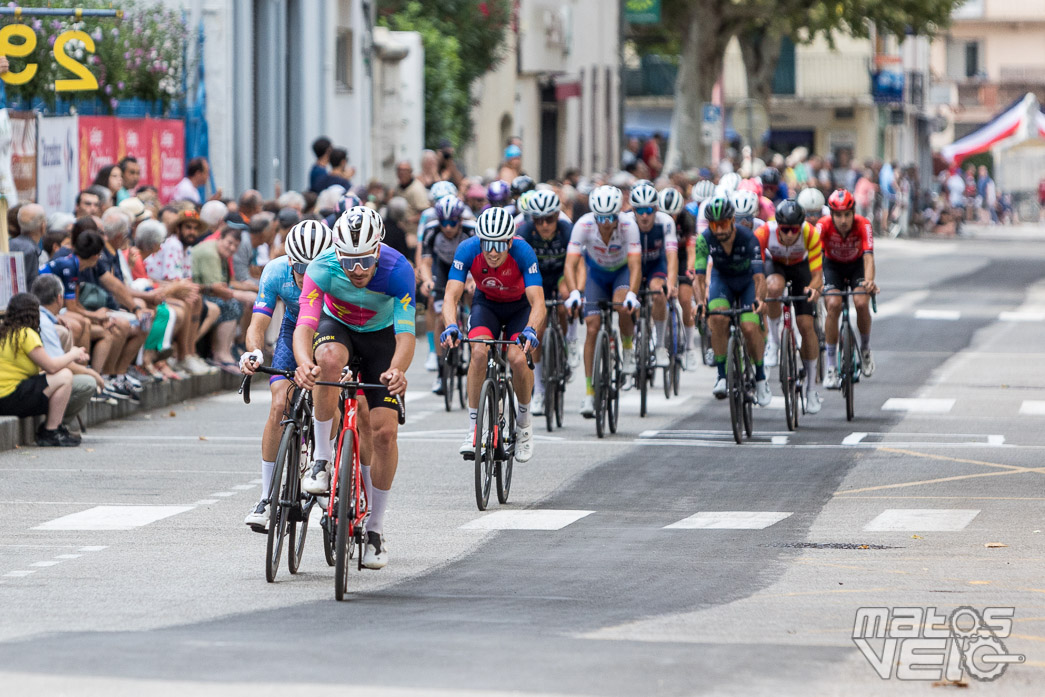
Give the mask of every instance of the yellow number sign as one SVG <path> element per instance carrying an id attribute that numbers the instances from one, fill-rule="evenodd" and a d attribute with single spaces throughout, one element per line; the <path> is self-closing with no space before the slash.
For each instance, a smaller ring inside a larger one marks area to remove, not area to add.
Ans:
<path id="1" fill-rule="evenodd" d="M 65 46 L 69 41 L 76 40 L 83 42 L 85 50 L 89 53 L 95 53 L 95 44 L 91 36 L 82 31 L 65 31 L 56 38 L 53 48 L 53 54 L 57 63 L 77 77 L 70 79 L 59 79 L 55 81 L 55 92 L 96 91 L 99 86 L 96 78 L 83 63 L 77 61 L 66 53 Z M 11 24 L 0 28 L 0 54 L 9 57 L 21 58 L 29 55 L 36 49 L 37 37 L 29 26 L 20 24 Z M 10 72 L 0 75 L 5 84 L 20 85 L 27 83 L 36 75 L 38 67 L 37 63 L 29 63 L 22 71 Z M 17 44 L 11 39 L 22 39 Z"/>

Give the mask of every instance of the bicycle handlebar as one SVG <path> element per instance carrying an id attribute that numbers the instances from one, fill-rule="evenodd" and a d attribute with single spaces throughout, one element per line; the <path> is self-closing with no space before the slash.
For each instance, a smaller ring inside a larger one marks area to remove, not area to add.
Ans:
<path id="1" fill-rule="evenodd" d="M 459 341 L 468 343 L 481 344 L 496 346 L 520 346 L 519 341 L 472 338 L 464 337 Z M 525 353 L 528 368 L 532 371 L 534 369 L 534 365 L 531 353 Z"/>
<path id="2" fill-rule="evenodd" d="M 739 307 L 726 309 L 720 309 L 706 310 L 706 314 L 715 314 L 727 316 L 738 316 L 747 313 L 754 312 L 753 307 L 749 305 Z"/>
<path id="3" fill-rule="evenodd" d="M 858 295 L 871 295 L 872 312 L 877 312 L 877 294 L 870 293 L 865 290 L 848 290 L 846 291 L 834 290 L 822 292 L 822 296 L 827 297 L 833 296 L 840 297 L 846 297 Z"/>
<path id="4" fill-rule="evenodd" d="M 793 302 L 810 301 L 810 295 L 785 295 L 787 296 L 782 296 L 770 298 L 766 298 L 763 302 Z"/>

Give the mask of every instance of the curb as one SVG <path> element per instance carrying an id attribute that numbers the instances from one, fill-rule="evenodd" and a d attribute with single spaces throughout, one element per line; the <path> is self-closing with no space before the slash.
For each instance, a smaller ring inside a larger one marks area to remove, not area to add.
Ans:
<path id="1" fill-rule="evenodd" d="M 126 417 L 141 412 L 161 408 L 213 393 L 238 389 L 242 376 L 220 372 L 215 374 L 190 377 L 182 380 L 148 384 L 144 386 L 140 402 L 136 404 L 128 400 L 113 406 L 106 403 L 90 403 L 81 415 L 86 428 L 112 420 Z M 35 431 L 43 417 L 23 418 L 8 416 L 0 416 L 0 452 L 35 443 Z"/>

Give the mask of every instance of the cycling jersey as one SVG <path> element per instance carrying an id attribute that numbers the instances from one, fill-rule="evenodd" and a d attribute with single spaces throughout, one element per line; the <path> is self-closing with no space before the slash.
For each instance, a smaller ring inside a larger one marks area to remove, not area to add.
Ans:
<path id="1" fill-rule="evenodd" d="M 868 219 L 859 215 L 854 215 L 853 226 L 848 235 L 843 236 L 838 232 L 830 215 L 825 215 L 818 223 L 824 255 L 829 260 L 842 263 L 854 262 L 866 254 L 873 253 L 873 238 L 871 225 Z"/>
<path id="2" fill-rule="evenodd" d="M 494 302 L 503 303 L 518 301 L 525 296 L 525 288 L 542 285 L 542 279 L 538 267 L 537 257 L 532 247 L 522 239 L 514 238 L 507 258 L 499 267 L 493 268 L 488 264 L 481 250 L 481 240 L 477 237 L 471 237 L 458 246 L 448 279 L 464 282 L 470 272 L 476 284 L 476 300 L 487 299 Z"/>
<path id="3" fill-rule="evenodd" d="M 341 267 L 334 248 L 327 250 L 311 262 L 307 268 L 299 301 L 298 326 L 308 326 L 315 330 L 319 326 L 321 315 L 333 318 L 357 332 L 374 332 L 394 326 L 395 334 L 415 331 L 415 273 L 405 256 L 382 243 L 376 272 L 364 288 L 356 288 Z"/>
<path id="4" fill-rule="evenodd" d="M 784 245 L 779 238 L 777 221 L 770 221 L 756 229 L 755 234 L 758 239 L 766 259 L 785 265 L 792 265 L 807 260 L 811 272 L 822 268 L 822 247 L 819 233 L 816 228 L 804 222 L 800 233 L 793 244 Z"/>
<path id="5" fill-rule="evenodd" d="M 532 215 L 528 220 L 526 215 L 519 213 L 514 218 L 514 222 L 518 231 L 525 225 L 532 222 Z M 560 223 L 568 223 L 572 225 L 572 221 L 566 213 L 560 210 L 558 214 L 558 219 Z"/>
<path id="6" fill-rule="evenodd" d="M 665 257 L 665 251 L 678 251 L 678 240 L 675 221 L 668 215 L 658 210 L 655 214 L 654 223 L 648 232 L 639 231 L 644 266 L 651 262 L 655 262 Z"/>
<path id="7" fill-rule="evenodd" d="M 707 270 L 707 263 L 709 256 L 713 264 L 713 274 L 732 277 L 751 277 L 764 272 L 761 248 L 757 238 L 747 227 L 736 226 L 731 250 L 727 253 L 724 247 L 709 230 L 697 236 L 695 250 L 695 273 L 704 275 Z"/>
<path id="8" fill-rule="evenodd" d="M 265 265 L 259 284 L 259 288 L 252 312 L 263 314 L 271 317 L 276 307 L 277 300 L 282 300 L 286 308 L 285 315 L 296 321 L 299 310 L 299 301 L 301 289 L 295 281 L 289 257 L 285 256 L 273 260 Z"/>
<path id="9" fill-rule="evenodd" d="M 420 215 L 417 230 L 418 244 L 423 243 L 425 232 L 429 229 L 432 222 L 438 223 L 437 216 L 437 212 L 434 206 L 431 206 L 422 211 Z M 473 212 L 466 207 L 462 214 L 462 219 L 466 221 L 474 220 L 475 216 Z"/>
<path id="10" fill-rule="evenodd" d="M 620 215 L 616 226 L 608 242 L 604 242 L 593 213 L 586 213 L 575 223 L 567 250 L 569 254 L 584 254 L 588 266 L 607 271 L 615 271 L 626 266 L 628 254 L 641 254 L 642 250 L 639 235 L 639 231 L 633 217 L 629 215 Z"/>
<path id="11" fill-rule="evenodd" d="M 454 258 L 455 252 L 462 242 L 474 236 L 475 225 L 473 221 L 462 220 L 461 228 L 453 238 L 449 238 L 442 229 L 438 220 L 433 220 L 428 223 L 422 245 L 422 258 L 432 258 L 432 270 L 436 291 L 442 291 L 445 287 Z"/>
<path id="12" fill-rule="evenodd" d="M 516 234 L 518 238 L 527 242 L 533 249 L 536 255 L 547 296 L 549 288 L 553 285 L 556 287 L 564 275 L 565 261 L 573 226 L 568 220 L 564 221 L 561 216 L 555 228 L 555 233 L 551 239 L 544 239 L 536 230 L 535 226 L 532 222 L 528 222 L 521 227 Z"/>

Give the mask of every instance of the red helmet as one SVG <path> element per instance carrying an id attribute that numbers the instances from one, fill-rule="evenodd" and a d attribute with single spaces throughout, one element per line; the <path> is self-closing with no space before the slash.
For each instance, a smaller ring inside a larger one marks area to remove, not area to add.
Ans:
<path id="1" fill-rule="evenodd" d="M 836 211 L 843 211 L 855 209 L 855 200 L 852 194 L 848 191 L 844 189 L 836 189 L 830 196 L 827 203 L 830 209 Z"/>

